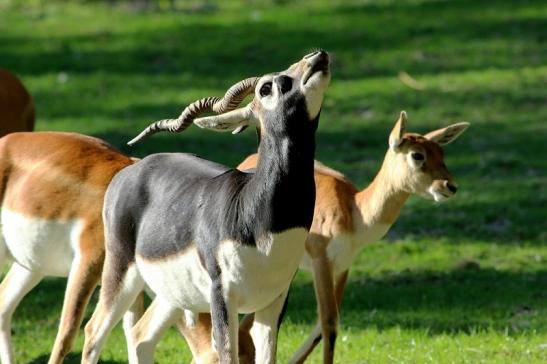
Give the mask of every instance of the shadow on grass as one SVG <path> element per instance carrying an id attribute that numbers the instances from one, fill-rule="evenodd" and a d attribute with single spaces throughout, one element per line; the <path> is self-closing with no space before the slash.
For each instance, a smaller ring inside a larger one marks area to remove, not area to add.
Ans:
<path id="1" fill-rule="evenodd" d="M 291 21 L 281 23 L 268 20 L 253 22 L 242 16 L 235 24 L 214 23 L 208 16 L 198 16 L 190 21 L 170 22 L 158 28 L 151 27 L 117 33 L 102 29 L 90 34 L 54 37 L 4 35 L 0 37 L 4 48 L 2 60 L 3 66 L 25 74 L 41 74 L 53 72 L 90 73 L 101 71 L 120 75 L 141 74 L 179 74 L 191 71 L 190 79 L 172 79 L 181 87 L 190 87 L 195 81 L 206 87 L 216 86 L 219 80 L 236 80 L 242 75 L 261 74 L 277 70 L 280 65 L 288 65 L 313 46 L 320 46 L 340 56 L 340 63 L 334 62 L 334 73 L 338 79 L 352 79 L 358 77 L 396 74 L 402 69 L 416 74 L 489 68 L 511 68 L 543 64 L 541 55 L 536 52 L 538 44 L 545 40 L 542 30 L 547 26 L 546 19 L 533 19 L 480 17 L 484 13 L 491 13 L 501 7 L 506 11 L 518 10 L 519 6 L 508 0 L 485 2 L 431 2 L 418 6 L 392 4 L 388 6 L 363 5 L 301 10 L 297 6 L 292 10 L 297 13 L 301 12 L 314 21 L 308 25 Z M 464 51 L 468 44 L 503 39 L 503 44 L 494 43 L 490 52 Z M 383 56 L 380 62 L 374 60 L 380 51 L 399 50 L 389 57 Z M 423 15 L 443 21 L 422 22 Z M 416 12 L 426 12 L 416 16 L 409 16 L 409 9 Z M 439 46 L 440 51 L 429 52 L 431 45 Z M 230 46 L 226 48 L 226 40 L 235 40 Z M 526 2 L 529 6 L 539 2 Z M 281 13 L 291 17 L 291 12 Z M 327 28 L 331 22 L 336 25 Z"/>
<path id="2" fill-rule="evenodd" d="M 530 273 L 521 273 L 503 272 L 490 269 L 482 269 L 471 267 L 445 272 L 405 272 L 389 274 L 379 278 L 359 277 L 351 277 L 346 288 L 341 314 L 342 326 L 361 329 L 372 328 L 384 330 L 396 327 L 425 330 L 432 335 L 458 332 L 469 333 L 484 330 L 492 330 L 512 333 L 543 332 L 547 331 L 547 322 L 544 317 L 547 310 L 547 293 L 543 288 L 547 283 L 547 270 Z M 288 310 L 286 320 L 295 323 L 309 324 L 316 319 L 316 304 L 311 283 L 294 282 L 291 287 Z"/>
<path id="3" fill-rule="evenodd" d="M 70 364 L 79 364 L 81 361 L 81 353 L 72 353 L 68 355 L 64 359 L 63 363 Z M 28 362 L 28 364 L 47 364 L 49 359 L 49 355 L 42 355 Z M 107 360 L 101 359 L 100 362 L 102 364 L 115 364 L 126 363 L 125 361 L 121 361 Z"/>
<path id="4" fill-rule="evenodd" d="M 547 284 L 547 270 L 528 273 L 482 269 L 472 264 L 446 272 L 419 271 L 387 272 L 378 277 L 351 276 L 346 287 L 341 314 L 342 326 L 360 329 L 373 328 L 384 330 L 396 327 L 425 330 L 432 335 L 461 332 L 468 333 L 485 330 L 514 333 L 547 332 L 547 292 L 543 289 Z M 43 323 L 46 318 L 52 329 L 56 328 L 56 323 L 60 314 L 66 279 L 48 279 L 43 282 L 23 301 L 16 314 L 15 323 L 18 316 L 29 320 Z M 316 305 L 312 282 L 298 278 L 291 286 L 286 321 L 300 324 L 313 324 L 316 318 Z M 96 301 L 96 294 L 87 310 L 86 319 L 90 316 Z M 39 358 L 32 362 L 40 363 L 43 358 Z"/>

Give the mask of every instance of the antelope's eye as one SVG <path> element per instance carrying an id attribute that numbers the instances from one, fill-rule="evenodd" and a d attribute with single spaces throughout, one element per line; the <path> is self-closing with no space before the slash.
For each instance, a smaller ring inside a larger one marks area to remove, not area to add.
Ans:
<path id="1" fill-rule="evenodd" d="M 269 95 L 271 92 L 272 87 L 272 83 L 270 82 L 268 82 L 263 84 L 259 91 L 260 96 L 263 97 Z"/>
<path id="2" fill-rule="evenodd" d="M 425 158 L 423 154 L 421 153 L 416 152 L 412 152 L 411 155 L 412 158 L 417 161 L 423 161 Z"/>

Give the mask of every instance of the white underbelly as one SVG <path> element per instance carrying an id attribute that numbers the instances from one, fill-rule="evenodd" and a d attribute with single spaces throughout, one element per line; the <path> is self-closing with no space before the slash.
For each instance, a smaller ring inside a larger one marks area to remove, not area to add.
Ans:
<path id="1" fill-rule="evenodd" d="M 257 243 L 258 248 L 247 246 L 231 241 L 221 241 L 217 254 L 218 263 L 221 271 L 223 289 L 225 294 L 236 300 L 239 312 L 245 313 L 259 310 L 265 307 L 287 289 L 297 269 L 304 250 L 304 242 L 307 235 L 307 230 L 301 228 L 288 230 L 280 234 L 270 234 Z M 196 248 L 191 248 L 178 255 L 159 260 L 148 261 L 137 255 L 136 260 L 139 271 L 145 281 L 155 293 L 177 307 L 199 312 L 210 311 L 210 301 L 211 281 L 207 272 L 202 266 Z"/>
<path id="2" fill-rule="evenodd" d="M 138 255 L 136 257 L 136 262 L 139 272 L 154 294 L 161 297 L 174 306 L 198 312 L 209 312 L 211 280 L 205 269 L 201 265 L 199 256 L 196 249 L 192 247 L 177 255 L 163 259 L 151 260 L 144 259 Z"/>
<path id="3" fill-rule="evenodd" d="M 76 253 L 83 224 L 81 220 L 72 220 L 61 222 L 25 216 L 4 208 L 1 213 L 2 236 L 12 258 L 20 264 L 30 270 L 40 272 L 45 275 L 56 276 L 67 276 Z"/>

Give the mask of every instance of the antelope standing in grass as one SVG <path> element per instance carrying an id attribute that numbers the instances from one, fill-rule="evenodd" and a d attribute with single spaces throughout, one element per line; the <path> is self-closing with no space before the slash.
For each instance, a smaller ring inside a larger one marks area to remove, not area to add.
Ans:
<path id="1" fill-rule="evenodd" d="M 12 132 L 25 131 L 32 131 L 34 127 L 35 117 L 35 111 L 33 102 L 31 97 L 18 78 L 6 70 L 0 68 L 0 137 Z"/>
<path id="2" fill-rule="evenodd" d="M 61 363 L 70 349 L 81 322 L 83 313 L 89 298 L 99 280 L 104 256 L 104 239 L 101 215 L 103 197 L 107 186 L 114 174 L 132 163 L 131 159 L 117 151 L 101 140 L 73 133 L 35 132 L 31 133 L 13 133 L 0 139 L 0 195 L 1 207 L 0 260 L 3 264 L 7 257 L 14 261 L 0 286 L 0 359 L 3 364 L 15 363 L 11 341 L 11 318 L 22 298 L 46 276 L 69 277 L 57 336 L 52 351 L 49 363 Z"/>
<path id="3" fill-rule="evenodd" d="M 50 358 L 49 363 L 60 363 L 70 350 L 89 298 L 100 279 L 104 258 L 104 236 L 102 220 L 102 212 L 104 193 L 113 176 L 121 169 L 133 163 L 134 159 L 125 156 L 101 140 L 73 133 L 38 132 L 34 133 L 15 133 L 0 139 L 0 196 L 1 206 L 0 263 L 9 257 L 15 262 L 0 286 L 0 360 L 3 364 L 14 363 L 11 341 L 11 318 L 22 298 L 45 276 L 69 276 L 58 332 Z M 235 108 L 234 104 L 248 92 L 249 80 L 244 80 L 231 87 L 223 98 L 215 98 L 214 111 L 221 112 Z M 124 318 L 124 331 L 129 340 L 130 330 L 143 311 L 142 295 Z M 16 93 L 12 86 L 8 99 L 13 100 Z M 5 106 L 13 111 L 13 103 Z M 18 108 L 23 114 L 24 108 Z"/>
<path id="4" fill-rule="evenodd" d="M 320 320 L 307 340 L 289 362 L 302 364 L 323 336 L 328 338 L 323 346 L 324 363 L 333 363 L 338 315 L 350 266 L 364 245 L 377 241 L 385 235 L 397 219 L 404 204 L 411 194 L 438 201 L 450 198 L 456 193 L 457 187 L 445 164 L 442 146 L 454 141 L 470 124 L 463 122 L 433 131 L 423 136 L 415 133 L 405 133 L 407 117 L 402 111 L 389 137 L 389 147 L 380 170 L 370 185 L 360 192 L 340 173 L 316 162 L 315 167 L 316 200 L 313 223 L 306 241 L 306 250 L 300 267 L 313 273 Z M 196 323 L 181 328 L 189 344 L 194 350 L 194 357 L 198 363 L 214 363 L 216 359 L 210 343 L 210 324 L 206 315 L 201 315 Z M 241 170 L 247 170 L 261 165 L 255 154 L 250 156 L 237 167 Z M 252 351 L 252 341 L 242 339 L 240 348 Z M 253 363 L 242 349 L 241 357 L 249 364 Z M 248 328 L 253 317 L 247 316 L 243 325 Z M 246 331 L 240 331 L 240 338 L 248 338 Z"/>
<path id="5" fill-rule="evenodd" d="M 131 362 L 152 363 L 154 348 L 164 331 L 178 319 L 195 318 L 196 313 L 211 312 L 215 347 L 222 363 L 238 363 L 238 313 L 255 313 L 253 326 L 250 331 L 256 350 L 256 363 L 275 363 L 278 326 L 290 283 L 304 253 L 304 243 L 312 222 L 315 197 L 313 170 L 316 131 L 323 97 L 330 79 L 328 54 L 321 50 L 308 55 L 283 72 L 264 76 L 252 82 L 256 87 L 254 100 L 245 107 L 223 114 L 194 120 L 200 126 L 220 130 L 239 130 L 250 124 L 259 124 L 262 135 L 258 153 L 259 165 L 255 173 L 246 173 L 186 154 L 158 154 L 149 156 L 115 175 L 106 193 L 103 214 L 105 227 L 106 255 L 99 302 L 85 330 L 86 335 L 82 363 L 96 363 L 107 335 L 146 284 L 157 295 L 151 305 L 133 329 Z M 179 131 L 192 122 L 193 116 L 183 121 L 184 112 L 178 120 L 163 120 L 150 126 L 137 139 L 159 130 Z M 211 109 L 209 98 L 190 105 L 188 115 Z"/>

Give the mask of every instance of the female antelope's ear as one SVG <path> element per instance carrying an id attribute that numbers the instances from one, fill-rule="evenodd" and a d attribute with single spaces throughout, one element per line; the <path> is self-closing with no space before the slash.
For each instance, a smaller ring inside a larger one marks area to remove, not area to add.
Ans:
<path id="1" fill-rule="evenodd" d="M 253 111 L 251 107 L 252 103 L 245 107 L 228 112 L 223 114 L 195 119 L 193 122 L 201 128 L 210 129 L 221 132 L 225 132 L 230 131 L 236 134 L 242 131 L 255 120 Z"/>
<path id="2" fill-rule="evenodd" d="M 428 133 L 423 136 L 427 139 L 435 142 L 440 145 L 444 145 L 448 144 L 452 142 L 468 128 L 470 124 L 467 122 L 460 122 L 441 129 L 436 130 Z"/>
<path id="3" fill-rule="evenodd" d="M 405 132 L 407 121 L 407 116 L 405 111 L 401 111 L 400 116 L 390 134 L 389 139 L 389 145 L 392 150 L 397 151 L 403 140 L 404 130 Z"/>

